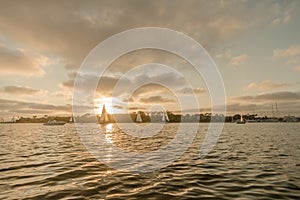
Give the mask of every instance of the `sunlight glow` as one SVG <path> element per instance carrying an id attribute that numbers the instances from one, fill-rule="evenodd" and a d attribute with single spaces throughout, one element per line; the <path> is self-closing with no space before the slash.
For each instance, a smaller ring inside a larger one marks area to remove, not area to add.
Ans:
<path id="1" fill-rule="evenodd" d="M 112 144 L 113 143 L 112 138 L 113 124 L 109 123 L 111 124 L 107 124 L 105 127 L 105 135 L 106 141 Z"/>
<path id="2" fill-rule="evenodd" d="M 113 129 L 113 124 L 109 123 L 111 124 L 107 124 L 105 128 L 106 128 L 106 133 L 111 133 Z"/>
<path id="3" fill-rule="evenodd" d="M 101 115 L 103 107 L 104 104 L 107 112 L 107 113 L 111 114 L 115 114 L 113 107 L 113 98 L 109 97 L 101 97 L 103 98 L 95 99 L 94 101 L 95 109 L 95 113 Z"/>

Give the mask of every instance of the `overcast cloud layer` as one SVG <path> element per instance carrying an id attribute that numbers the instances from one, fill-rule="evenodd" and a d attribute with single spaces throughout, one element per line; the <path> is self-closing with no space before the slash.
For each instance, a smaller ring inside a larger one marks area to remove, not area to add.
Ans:
<path id="1" fill-rule="evenodd" d="M 151 26 L 169 28 L 187 34 L 205 47 L 217 64 L 223 77 L 228 98 L 228 113 L 249 112 L 254 106 L 256 112 L 266 113 L 276 101 L 284 114 L 300 115 L 299 99 L 300 47 L 300 10 L 300 2 L 296 0 L 276 1 L 267 0 L 261 1 L 234 0 L 230 1 L 216 0 L 211 1 L 191 0 L 184 1 L 168 0 L 162 1 L 142 0 L 112 1 L 6 1 L 1 3 L 0 12 L 0 93 L 2 98 L 0 106 L 0 116 L 47 114 L 70 114 L 71 97 L 76 71 L 90 51 L 102 41 L 114 34 L 133 28 Z M 168 74 L 137 74 L 136 79 L 123 80 L 124 90 L 128 87 L 132 87 L 144 80 L 151 79 L 167 80 L 176 87 L 178 93 L 188 96 L 192 92 L 196 92 L 199 99 L 201 108 L 208 111 L 210 102 L 209 93 L 201 77 L 196 76 L 190 65 L 182 59 L 169 53 L 150 50 L 144 50 L 123 56 L 114 62 L 99 83 L 98 96 L 109 96 L 113 87 L 118 81 L 122 74 L 136 66 L 152 62 L 162 63 L 171 66 L 182 73 L 184 78 L 191 83 L 193 89 L 181 87 L 181 83 L 176 75 Z M 149 85 L 145 88 L 139 88 L 130 102 L 135 104 L 132 108 L 147 108 L 148 104 L 160 102 L 172 110 L 172 103 L 176 98 L 157 85 Z M 82 90 L 88 84 L 88 80 L 96 77 L 84 75 L 79 75 L 82 79 Z"/>

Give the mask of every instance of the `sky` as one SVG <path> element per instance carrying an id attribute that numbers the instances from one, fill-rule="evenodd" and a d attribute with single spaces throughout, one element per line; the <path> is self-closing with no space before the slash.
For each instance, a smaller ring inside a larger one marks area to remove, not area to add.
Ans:
<path id="1" fill-rule="evenodd" d="M 278 115 L 300 115 L 300 1 L 296 0 L 265 1 L 253 0 L 214 0 L 210 1 L 192 0 L 181 1 L 171 0 L 154 1 L 150 0 L 74 1 L 2 1 L 0 10 L 0 117 L 58 115 L 69 115 L 72 111 L 72 97 L 75 77 L 82 83 L 79 89 L 83 90 L 93 80 L 99 79 L 98 75 L 77 73 L 85 58 L 101 42 L 113 35 L 133 28 L 152 27 L 161 27 L 181 32 L 192 38 L 203 46 L 216 64 L 222 77 L 227 97 L 226 104 L 228 114 L 243 113 L 256 113 L 260 115 L 272 115 L 272 109 L 277 103 Z M 100 113 L 103 103 L 110 104 L 112 99 L 114 103 L 106 108 L 112 113 L 132 112 L 140 110 L 148 111 L 157 106 L 166 110 L 193 112 L 209 112 L 211 105 L 210 93 L 202 76 L 197 75 L 190 64 L 185 60 L 169 52 L 151 49 L 142 49 L 121 56 L 112 63 L 100 80 L 96 93 L 93 97 L 94 111 Z M 181 107 L 178 101 L 178 95 L 188 102 L 192 94 L 196 94 L 199 105 L 199 109 L 192 106 Z M 156 66 L 146 65 L 150 63 L 160 63 L 180 72 L 180 76 L 171 70 L 162 70 Z M 146 82 L 158 82 L 162 80 L 166 81 L 172 89 L 156 84 L 142 84 Z M 116 84 L 121 85 L 121 93 L 112 97 L 112 92 Z M 136 87 L 135 91 L 130 94 L 128 88 Z M 190 88 L 185 86 L 186 81 L 190 84 Z M 91 101 L 87 97 L 86 102 Z"/>

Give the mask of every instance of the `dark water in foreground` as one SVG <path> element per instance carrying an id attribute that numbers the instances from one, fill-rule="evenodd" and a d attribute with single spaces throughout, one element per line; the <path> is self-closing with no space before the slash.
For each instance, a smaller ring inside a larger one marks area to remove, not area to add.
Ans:
<path id="1" fill-rule="evenodd" d="M 300 199 L 300 123 L 267 123 L 265 124 L 248 124 L 244 125 L 226 124 L 218 143 L 212 152 L 203 159 L 198 159 L 198 152 L 207 124 L 200 124 L 197 137 L 189 149 L 184 153 L 182 157 L 171 165 L 158 171 L 147 173 L 140 173 L 122 172 L 109 168 L 92 157 L 82 144 L 72 124 L 67 124 L 63 126 L 44 126 L 40 124 L 0 124 L 0 199 L 236 199 Z M 126 150 L 136 150 L 139 143 L 129 144 L 133 141 L 125 141 L 117 138 L 112 138 L 116 144 L 123 145 Z M 172 132 L 177 124 L 166 124 L 164 132 Z M 152 148 L 149 139 L 147 144 L 139 149 Z M 117 137 L 118 131 L 112 131 L 112 135 Z M 168 141 L 162 137 L 154 140 Z"/>

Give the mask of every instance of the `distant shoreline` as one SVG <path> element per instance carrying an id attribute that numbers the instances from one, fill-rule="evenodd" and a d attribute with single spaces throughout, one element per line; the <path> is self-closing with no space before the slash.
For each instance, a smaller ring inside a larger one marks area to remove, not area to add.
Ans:
<path id="1" fill-rule="evenodd" d="M 45 124 L 42 122 L 0 122 L 0 124 Z M 291 122 L 281 121 L 275 122 L 269 121 L 271 122 L 265 121 L 261 122 L 247 122 L 247 124 L 253 124 L 270 123 L 299 123 L 300 121 Z M 169 124 L 184 123 L 199 123 L 203 124 L 214 123 L 221 123 L 223 122 L 218 121 L 206 122 L 197 122 L 189 121 L 191 122 L 186 121 L 184 122 L 169 122 Z M 76 122 L 79 124 L 95 124 L 93 123 L 99 124 L 96 122 Z M 137 123 L 135 122 L 110 122 L 106 124 L 110 124 L 125 123 Z M 163 123 L 161 122 L 142 122 L 141 124 L 159 123 Z M 234 124 L 237 122 L 226 122 L 224 121 L 223 123 Z M 68 124 L 75 124 L 72 122 L 68 122 L 70 123 L 65 123 Z"/>

